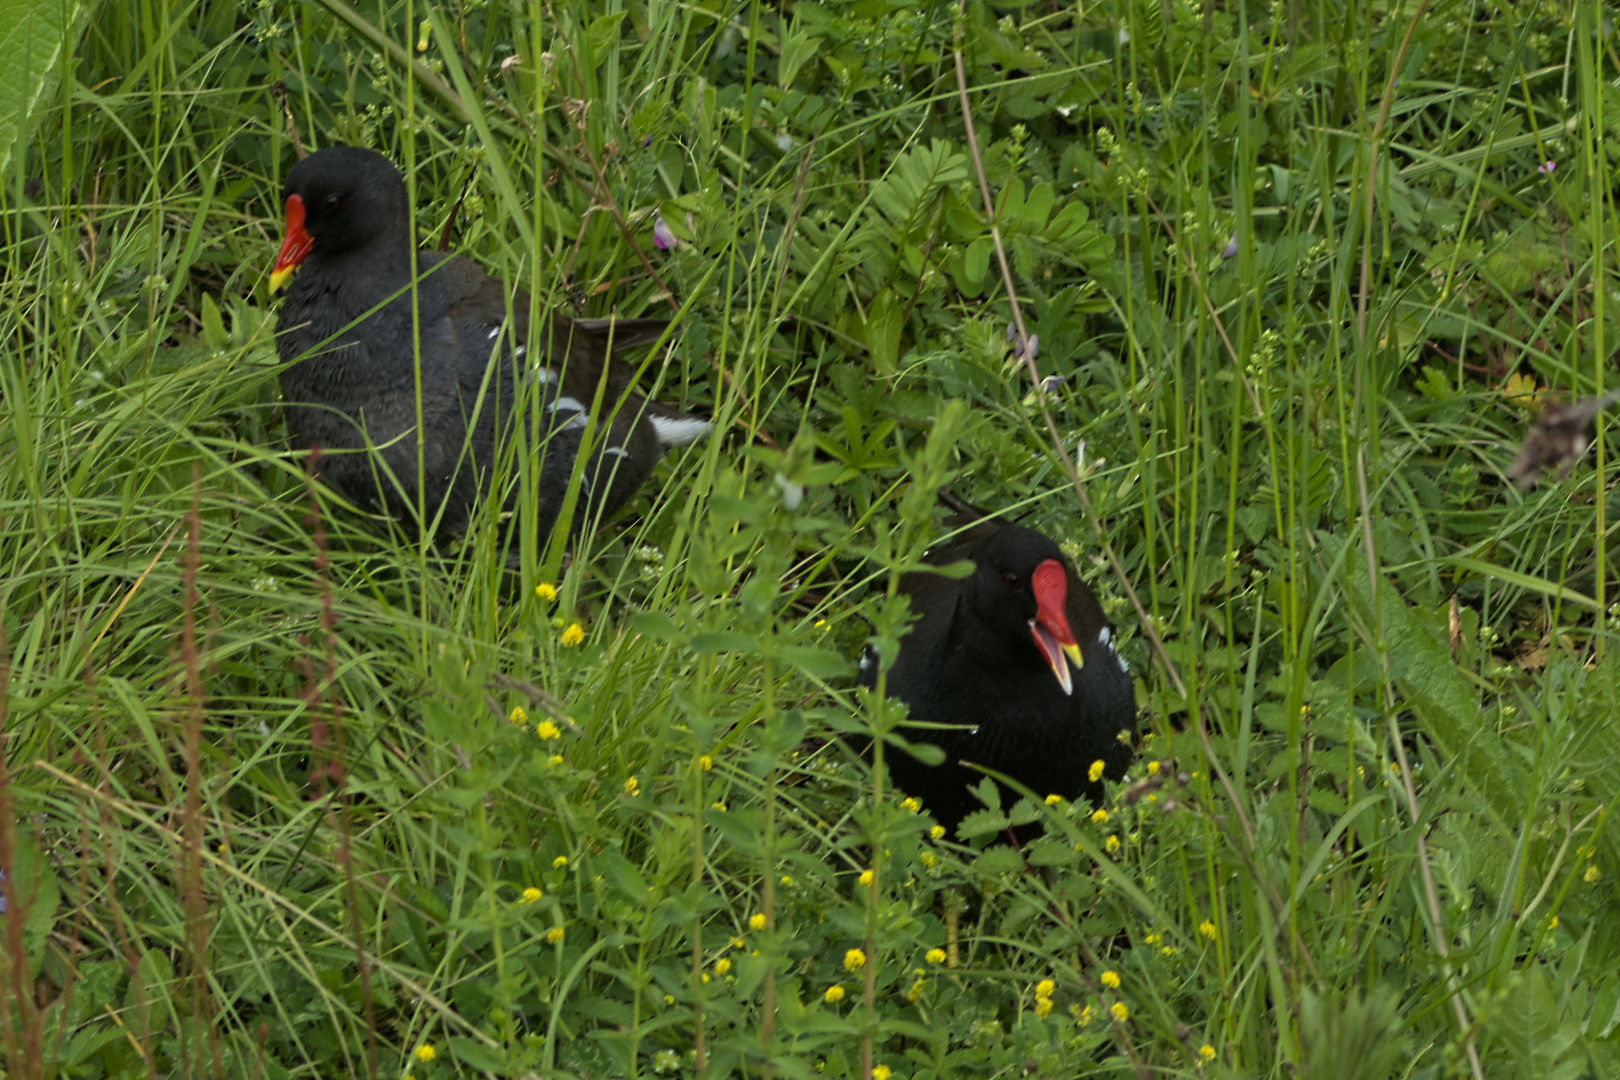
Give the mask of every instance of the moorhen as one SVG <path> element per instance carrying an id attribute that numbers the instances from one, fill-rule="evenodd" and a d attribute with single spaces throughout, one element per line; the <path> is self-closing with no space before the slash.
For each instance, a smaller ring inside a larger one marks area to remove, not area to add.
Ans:
<path id="1" fill-rule="evenodd" d="M 914 797 L 953 835 L 964 816 L 983 806 L 968 789 L 981 783 L 985 774 L 960 763 L 973 762 L 1017 780 L 1040 797 L 1052 794 L 1101 803 L 1102 783 L 1089 777 L 1093 762 L 1103 761 L 1105 777 L 1120 778 L 1132 753 L 1127 741 L 1135 726 L 1136 704 L 1128 669 L 1113 647 L 1111 630 L 1096 599 L 1051 539 L 1030 528 L 981 521 L 968 530 L 963 539 L 929 558 L 942 566 L 966 558 L 976 567 L 970 576 L 956 580 L 928 572 L 907 573 L 900 583 L 919 619 L 901 640 L 899 654 L 887 677 L 887 693 L 907 703 L 910 720 L 959 726 L 952 729 L 902 728 L 908 742 L 935 744 L 946 752 L 945 763 L 932 767 L 896 747 L 884 755 L 894 784 Z M 860 663 L 859 682 L 874 687 L 878 668 L 870 647 Z M 1003 807 L 1018 797 L 1003 785 Z"/>
<path id="2" fill-rule="evenodd" d="M 606 385 L 572 529 L 615 512 L 645 480 L 666 448 L 694 441 L 709 429 L 706 421 L 643 399 L 632 390 L 627 366 L 611 358 L 611 349 L 655 341 L 667 325 L 661 320 L 573 320 L 553 312 L 531 340 L 529 295 L 498 280 L 464 257 L 425 251 L 416 253 L 418 337 L 412 333 L 410 208 L 401 174 L 384 156 L 363 148 L 335 145 L 312 154 L 289 170 L 284 186 L 286 233 L 269 280 L 273 292 L 300 266 L 277 322 L 287 423 L 295 445 L 321 448 L 320 472 L 331 487 L 361 508 L 408 522 L 417 520 L 419 497 L 438 536 L 462 534 L 476 502 L 487 493 L 521 409 L 541 460 L 537 475 L 538 533 L 543 543 L 555 524 L 605 365 Z M 420 473 L 417 437 L 417 353 L 412 340 L 419 342 L 422 424 Z M 509 512 L 518 497 L 515 466 L 501 504 Z"/>

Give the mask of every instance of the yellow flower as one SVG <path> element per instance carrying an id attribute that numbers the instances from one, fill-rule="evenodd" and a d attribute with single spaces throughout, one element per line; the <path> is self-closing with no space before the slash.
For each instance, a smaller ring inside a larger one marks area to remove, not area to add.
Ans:
<path id="1" fill-rule="evenodd" d="M 938 964 L 943 963 L 946 959 L 946 953 L 941 949 L 936 947 L 928 950 L 925 954 L 925 960 L 931 964 Z"/>
<path id="2" fill-rule="evenodd" d="M 556 589 L 552 584 L 546 583 L 541 583 L 536 585 L 534 590 L 537 597 L 542 601 L 549 602 L 555 599 L 556 595 Z"/>
<path id="3" fill-rule="evenodd" d="M 929 833 L 930 838 L 937 840 L 945 837 L 946 831 L 944 827 L 936 824 L 930 828 Z"/>
<path id="4" fill-rule="evenodd" d="M 1098 808 L 1091 816 L 1090 820 L 1095 823 L 1100 824 L 1106 823 L 1110 817 L 1106 809 Z"/>
<path id="5" fill-rule="evenodd" d="M 891 1069 L 885 1065 L 876 1065 L 872 1071 L 873 1080 L 889 1080 L 891 1073 Z"/>
<path id="6" fill-rule="evenodd" d="M 624 781 L 623 790 L 627 796 L 634 796 L 638 794 L 639 790 L 639 785 L 636 777 L 632 776 Z"/>
<path id="7" fill-rule="evenodd" d="M 1037 983 L 1035 990 L 1035 996 L 1039 998 L 1047 998 L 1051 997 L 1055 989 L 1055 984 L 1054 980 L 1048 979 L 1043 979 Z"/>
<path id="8" fill-rule="evenodd" d="M 705 972 L 700 974 L 701 981 L 704 985 L 711 981 L 711 976 Z"/>
<path id="9" fill-rule="evenodd" d="M 1106 839 L 1104 845 L 1106 852 L 1110 854 L 1116 853 L 1119 849 L 1121 845 L 1117 835 L 1110 834 Z"/>
<path id="10" fill-rule="evenodd" d="M 726 958 L 720 958 L 715 962 L 714 967 L 717 974 L 724 975 L 728 972 L 731 966 L 731 961 Z"/>
<path id="11" fill-rule="evenodd" d="M 1198 925 L 1198 930 L 1200 934 L 1211 940 L 1215 940 L 1217 933 L 1216 925 L 1210 920 L 1206 919 Z"/>
<path id="12" fill-rule="evenodd" d="M 1216 1056 L 1216 1052 L 1212 1045 L 1208 1044 L 1204 1044 L 1198 1048 L 1198 1055 L 1202 1060 L 1206 1062 L 1214 1060 Z"/>
<path id="13" fill-rule="evenodd" d="M 1147 765 L 1147 771 L 1150 776 L 1157 775 L 1161 767 L 1159 760 L 1150 760 Z"/>
<path id="14" fill-rule="evenodd" d="M 922 979 L 917 979 L 907 992 L 907 1000 L 911 1002 L 916 1002 L 920 997 L 925 984 L 926 980 Z"/>
<path id="15" fill-rule="evenodd" d="M 555 724 L 548 720 L 543 720 L 537 724 L 536 731 L 537 736 L 543 740 L 554 740 L 560 737 L 560 730 Z"/>
<path id="16" fill-rule="evenodd" d="M 509 714 L 509 719 L 513 724 L 522 725 L 527 722 L 528 715 L 525 709 L 520 705 L 513 707 Z"/>
<path id="17" fill-rule="evenodd" d="M 1093 1017 L 1093 1010 L 1092 1006 L 1088 1004 L 1076 1016 L 1077 1021 L 1080 1026 L 1088 1026 Z"/>
<path id="18" fill-rule="evenodd" d="M 564 647 L 570 647 L 580 644 L 584 639 L 584 632 L 582 626 L 577 621 L 568 625 L 561 635 L 560 642 Z"/>
<path id="19" fill-rule="evenodd" d="M 914 814 L 920 812 L 921 808 L 921 803 L 915 798 L 907 797 L 901 804 L 903 808 Z"/>
<path id="20" fill-rule="evenodd" d="M 824 1000 L 828 1003 L 835 1003 L 842 1000 L 845 996 L 845 989 L 840 985 L 835 984 L 829 987 L 824 994 Z"/>
<path id="21" fill-rule="evenodd" d="M 925 868 L 932 868 L 936 863 L 936 858 L 932 853 L 924 852 L 920 858 Z"/>
<path id="22" fill-rule="evenodd" d="M 1100 759 L 1092 762 L 1088 770 L 1088 780 L 1094 783 L 1098 781 L 1103 775 L 1105 768 L 1105 763 Z"/>
<path id="23" fill-rule="evenodd" d="M 730 940 L 729 945 L 730 947 L 739 949 L 745 946 L 744 940 L 740 937 L 735 937 Z"/>
<path id="24" fill-rule="evenodd" d="M 554 767 L 559 766 L 563 764 L 563 758 L 561 754 L 551 756 L 548 760 L 548 764 Z"/>
<path id="25" fill-rule="evenodd" d="M 1052 1011 L 1054 1004 L 1051 998 L 1047 997 L 1036 998 L 1034 1006 L 1034 1010 L 1037 1017 L 1044 1019 Z"/>
<path id="26" fill-rule="evenodd" d="M 555 945 L 559 943 L 563 940 L 565 933 L 564 928 L 560 926 L 555 926 L 548 931 L 547 936 L 548 943 Z"/>
<path id="27" fill-rule="evenodd" d="M 531 886 L 523 890 L 519 903 L 526 905 L 531 904 L 541 899 L 543 895 L 542 890 L 536 887 Z"/>
<path id="28" fill-rule="evenodd" d="M 711 755 L 704 754 L 699 757 L 698 762 L 700 769 L 704 771 L 708 771 L 712 770 L 713 762 Z"/>
<path id="29" fill-rule="evenodd" d="M 560 855 L 553 859 L 553 867 L 558 869 L 565 868 L 568 864 L 568 857 Z"/>
<path id="30" fill-rule="evenodd" d="M 762 913 L 756 913 L 751 915 L 748 921 L 749 928 L 753 930 L 763 930 L 766 926 L 766 916 Z"/>
<path id="31" fill-rule="evenodd" d="M 782 875 L 779 879 L 779 883 L 784 886 L 792 886 L 795 880 L 789 875 Z"/>
<path id="32" fill-rule="evenodd" d="M 1550 919 L 1548 923 L 1548 930 L 1556 929 L 1559 924 L 1558 916 L 1554 915 Z"/>
<path id="33" fill-rule="evenodd" d="M 1059 795 L 1054 793 L 1047 795 L 1044 801 L 1047 806 L 1054 806 L 1060 804 L 1063 798 Z"/>
<path id="34" fill-rule="evenodd" d="M 435 1059 L 437 1055 L 434 1046 L 429 1043 L 424 1043 L 416 1047 L 413 1053 L 416 1059 L 424 1063 L 429 1062 Z"/>
<path id="35" fill-rule="evenodd" d="M 1588 883 L 1595 883 L 1602 877 L 1602 873 L 1596 865 L 1589 865 L 1583 876 L 1584 880 Z"/>
<path id="36" fill-rule="evenodd" d="M 872 884 L 874 874 L 872 870 L 868 869 L 861 872 L 858 878 L 859 883 L 864 886 Z"/>
<path id="37" fill-rule="evenodd" d="M 1150 945 L 1157 944 L 1161 939 L 1161 935 L 1154 933 L 1149 933 L 1143 939 L 1145 944 Z"/>
<path id="38" fill-rule="evenodd" d="M 727 810 L 727 804 L 722 801 L 716 801 L 711 804 L 711 809 L 722 811 Z"/>
<path id="39" fill-rule="evenodd" d="M 1112 1017 L 1116 1022 L 1121 1023 L 1125 1022 L 1129 1016 L 1129 1011 L 1126 1005 L 1122 1002 L 1115 1002 L 1109 1007 L 1109 1011 Z"/>
<path id="40" fill-rule="evenodd" d="M 1114 970 L 1105 970 L 1099 977 L 1101 983 L 1105 986 L 1111 989 L 1118 989 L 1121 982 L 1119 975 Z"/>
<path id="41" fill-rule="evenodd" d="M 862 950 L 858 948 L 851 948 L 845 952 L 843 963 L 846 970 L 854 971 L 864 966 L 867 958 Z"/>
<path id="42" fill-rule="evenodd" d="M 1577 849 L 1577 853 L 1584 858 L 1589 859 L 1594 858 L 1596 851 L 1596 846 L 1588 844 Z"/>

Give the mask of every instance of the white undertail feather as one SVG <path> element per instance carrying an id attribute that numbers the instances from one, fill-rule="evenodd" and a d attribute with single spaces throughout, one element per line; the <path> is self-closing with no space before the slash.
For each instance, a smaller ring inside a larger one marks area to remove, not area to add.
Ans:
<path id="1" fill-rule="evenodd" d="M 709 432 L 711 424 L 707 421 L 691 417 L 668 417 L 656 415 L 648 415 L 649 419 L 661 444 L 667 448 L 692 443 Z"/>

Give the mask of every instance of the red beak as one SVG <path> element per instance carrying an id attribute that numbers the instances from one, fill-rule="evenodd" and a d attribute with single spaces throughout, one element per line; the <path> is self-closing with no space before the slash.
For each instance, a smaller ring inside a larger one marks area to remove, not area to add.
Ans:
<path id="1" fill-rule="evenodd" d="M 1056 559 L 1047 559 L 1037 566 L 1031 577 L 1031 586 L 1037 602 L 1037 614 L 1028 624 L 1035 643 L 1045 657 L 1066 695 L 1072 694 L 1072 680 L 1069 669 L 1070 661 L 1076 670 L 1082 666 L 1082 655 L 1070 629 L 1065 613 L 1066 595 L 1066 576 L 1063 566 Z"/>
<path id="2" fill-rule="evenodd" d="M 313 238 L 304 230 L 305 210 L 302 198 L 298 194 L 288 195 L 285 207 L 286 229 L 283 242 L 270 275 L 269 288 L 272 294 L 282 286 L 295 268 L 308 256 L 313 246 Z"/>

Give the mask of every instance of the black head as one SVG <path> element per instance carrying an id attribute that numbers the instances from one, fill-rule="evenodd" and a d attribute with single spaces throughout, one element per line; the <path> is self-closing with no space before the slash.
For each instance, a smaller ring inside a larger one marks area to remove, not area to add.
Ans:
<path id="1" fill-rule="evenodd" d="M 1058 545 L 1042 534 L 1027 528 L 1012 526 L 1001 528 L 980 543 L 970 555 L 976 570 L 964 583 L 962 595 L 986 647 L 1033 661 L 1045 661 L 1067 694 L 1071 691 L 1070 665 L 1080 668 L 1080 653 L 1067 616 L 1069 590 L 1080 587 Z"/>
<path id="2" fill-rule="evenodd" d="M 385 235 L 408 241 L 409 213 L 405 186 L 396 167 L 379 153 L 359 147 L 335 146 L 320 150 L 296 164 L 286 177 L 283 189 L 287 231 L 270 280 L 274 290 L 311 251 L 328 256 L 362 248 Z"/>

